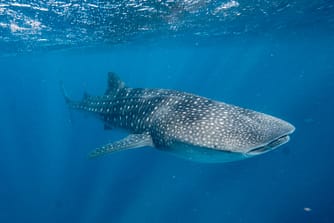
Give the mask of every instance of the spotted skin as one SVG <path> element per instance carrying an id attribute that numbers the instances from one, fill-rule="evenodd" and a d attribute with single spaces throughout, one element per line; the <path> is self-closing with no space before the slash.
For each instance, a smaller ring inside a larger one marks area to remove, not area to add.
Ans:
<path id="1" fill-rule="evenodd" d="M 81 102 L 74 102 L 66 98 L 70 108 L 82 110 L 96 114 L 104 121 L 107 126 L 126 129 L 136 137 L 121 140 L 121 145 L 117 145 L 117 142 L 104 146 L 92 152 L 93 157 L 120 150 L 145 146 L 151 146 L 161 150 L 167 151 L 187 159 L 205 162 L 224 162 L 246 158 L 256 154 L 249 151 L 260 151 L 259 147 L 266 151 L 270 151 L 270 143 L 283 137 L 275 147 L 279 146 L 288 140 L 287 136 L 294 131 L 294 126 L 282 120 L 269 115 L 191 94 L 172 90 L 158 89 L 127 88 L 114 73 L 109 73 L 109 86 L 104 96 L 85 96 Z"/>

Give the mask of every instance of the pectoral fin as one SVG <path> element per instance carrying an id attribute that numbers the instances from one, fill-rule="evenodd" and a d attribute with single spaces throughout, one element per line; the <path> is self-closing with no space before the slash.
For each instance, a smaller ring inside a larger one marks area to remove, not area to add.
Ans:
<path id="1" fill-rule="evenodd" d="M 123 139 L 106 145 L 96 149 L 90 153 L 89 157 L 93 158 L 96 157 L 104 155 L 108 153 L 130 149 L 142 147 L 149 146 L 153 147 L 154 146 L 150 135 L 146 133 L 142 134 L 132 134 Z"/>

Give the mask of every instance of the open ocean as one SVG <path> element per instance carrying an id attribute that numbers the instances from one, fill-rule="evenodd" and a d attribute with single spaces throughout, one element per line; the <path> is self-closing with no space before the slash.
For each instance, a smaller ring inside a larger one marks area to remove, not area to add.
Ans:
<path id="1" fill-rule="evenodd" d="M 334 2 L 329 0 L 218 0 L 113 0 L 107 1 L 79 0 L 44 0 L 38 1 L 0 0 L 0 223 L 177 223 L 283 223 L 334 223 Z M 68 110 L 58 83 L 63 80 L 70 98 L 81 99 L 84 92 L 94 95 L 103 95 L 107 86 L 107 74 L 110 70 L 117 73 L 128 86 L 137 87 L 173 89 L 188 92 L 273 115 L 288 121 L 296 127 L 289 143 L 271 152 L 252 158 L 234 162 L 210 164 L 187 161 L 149 147 L 115 153 L 96 159 L 88 159 L 88 154 L 95 148 L 123 137 L 125 133 L 117 129 L 105 130 L 101 121 L 86 113 Z"/>

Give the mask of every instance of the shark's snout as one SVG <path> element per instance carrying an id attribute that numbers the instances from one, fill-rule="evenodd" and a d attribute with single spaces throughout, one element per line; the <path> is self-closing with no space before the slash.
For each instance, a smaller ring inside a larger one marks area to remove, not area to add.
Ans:
<path id="1" fill-rule="evenodd" d="M 247 153 L 247 155 L 257 155 L 268 152 L 286 143 L 290 140 L 290 135 L 295 131 L 295 127 L 291 124 L 285 121 L 278 119 L 275 118 L 273 126 L 274 126 L 275 131 L 272 132 L 272 134 L 269 134 L 266 140 L 260 145 L 256 147 L 250 149 Z"/>

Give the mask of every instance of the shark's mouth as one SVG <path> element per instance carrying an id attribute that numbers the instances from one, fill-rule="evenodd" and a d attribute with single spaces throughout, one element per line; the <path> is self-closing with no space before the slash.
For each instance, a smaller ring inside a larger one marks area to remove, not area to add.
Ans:
<path id="1" fill-rule="evenodd" d="M 276 139 L 275 139 L 267 144 L 263 146 L 258 147 L 250 150 L 250 151 L 247 152 L 247 154 L 252 155 L 257 155 L 273 150 L 275 148 L 288 142 L 290 138 L 289 135 L 284 135 L 280 137 Z"/>

